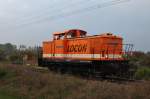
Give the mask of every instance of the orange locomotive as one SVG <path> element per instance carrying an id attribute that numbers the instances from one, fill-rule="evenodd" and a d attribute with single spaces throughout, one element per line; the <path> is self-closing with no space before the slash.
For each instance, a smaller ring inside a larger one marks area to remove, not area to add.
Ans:
<path id="1" fill-rule="evenodd" d="M 98 72 L 99 73 L 104 75 L 111 74 L 118 74 L 118 72 L 123 73 L 127 73 L 129 69 L 127 57 L 125 57 L 129 51 L 132 47 L 132 45 L 128 45 L 128 52 L 124 52 L 123 47 L 123 38 L 119 36 L 114 35 L 111 33 L 107 33 L 99 35 L 89 36 L 85 35 L 88 33 L 86 31 L 75 29 L 71 30 L 69 30 L 64 32 L 56 33 L 53 34 L 53 41 L 44 41 L 43 44 L 41 55 L 41 57 L 39 57 L 39 65 L 46 66 L 47 66 L 51 69 L 60 70 L 58 71 L 65 72 L 72 71 L 70 72 L 84 73 L 93 74 Z"/>

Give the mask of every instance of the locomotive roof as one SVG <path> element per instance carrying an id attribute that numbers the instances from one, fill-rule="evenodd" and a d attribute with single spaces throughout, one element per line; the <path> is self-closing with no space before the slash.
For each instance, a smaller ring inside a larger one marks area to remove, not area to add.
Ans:
<path id="1" fill-rule="evenodd" d="M 83 30 L 77 29 L 70 29 L 72 30 L 68 30 L 63 32 L 56 32 L 52 34 L 55 35 L 60 35 L 63 34 L 61 35 L 68 33 L 72 31 L 79 31 L 86 34 L 87 32 Z"/>
<path id="2" fill-rule="evenodd" d="M 73 31 L 78 31 L 86 35 L 85 37 L 83 37 L 79 38 L 81 37 L 78 38 L 78 36 L 76 39 L 91 38 L 96 37 L 104 37 L 108 38 L 106 37 L 118 38 L 122 39 L 122 37 L 117 35 L 115 35 L 112 33 L 108 32 L 97 35 L 92 35 L 88 36 L 86 34 L 88 33 L 86 31 L 78 29 L 70 29 L 72 30 L 68 30 L 63 32 L 56 32 L 52 35 L 64 35 L 69 33 Z M 69 39 L 73 39 L 75 38 L 71 38 Z"/>

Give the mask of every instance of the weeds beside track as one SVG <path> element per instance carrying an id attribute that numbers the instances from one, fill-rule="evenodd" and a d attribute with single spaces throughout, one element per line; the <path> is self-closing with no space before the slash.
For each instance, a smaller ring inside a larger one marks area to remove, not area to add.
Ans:
<path id="1" fill-rule="evenodd" d="M 106 80 L 97 80 L 83 79 L 79 77 L 67 75 L 66 74 L 62 75 L 58 73 L 49 72 L 48 68 L 47 70 L 42 68 L 42 72 L 40 67 L 40 70 L 35 67 L 30 67 L 18 65 L 14 65 L 10 64 L 9 65 L 5 64 L 6 65 L 0 65 L 0 69 L 5 72 L 5 74 L 0 80 L 0 90 L 2 90 L 6 93 L 11 96 L 16 95 L 14 96 L 21 97 L 18 99 L 150 99 L 150 82 L 146 81 L 141 83 L 136 82 L 132 83 L 120 84 L 116 83 Z"/>

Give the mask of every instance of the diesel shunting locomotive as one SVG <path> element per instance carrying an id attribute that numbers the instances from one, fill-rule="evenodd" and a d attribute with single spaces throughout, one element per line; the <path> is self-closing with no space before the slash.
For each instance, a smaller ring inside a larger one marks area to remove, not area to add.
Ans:
<path id="1" fill-rule="evenodd" d="M 40 66 L 47 66 L 49 69 L 58 71 L 63 72 L 70 72 L 80 74 L 92 75 L 96 74 L 101 75 L 128 75 L 130 68 L 128 57 L 129 53 L 130 55 L 132 50 L 133 45 L 131 44 L 123 44 L 123 38 L 119 36 L 115 35 L 111 33 L 106 33 L 98 35 L 88 36 L 87 37 L 87 32 L 82 30 L 77 29 L 74 29 L 63 32 L 54 33 L 53 36 L 53 40 L 51 41 L 44 41 L 39 53 L 41 53 L 39 55 L 38 62 Z"/>

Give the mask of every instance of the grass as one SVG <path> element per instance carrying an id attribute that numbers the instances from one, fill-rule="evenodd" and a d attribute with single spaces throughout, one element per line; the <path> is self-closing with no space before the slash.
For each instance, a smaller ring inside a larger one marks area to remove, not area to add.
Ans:
<path id="1" fill-rule="evenodd" d="M 99 81 L 85 80 L 78 78 L 66 75 L 62 75 L 53 73 L 41 73 L 32 71 L 30 68 L 22 66 L 10 65 L 5 64 L 5 65 L 0 64 L 0 71 L 5 71 L 4 75 L 3 72 L 1 77 L 0 80 L 0 99 L 51 99 L 150 99 L 150 83 L 149 81 L 145 81 L 141 83 L 131 83 L 121 84 L 104 81 Z"/>
<path id="2" fill-rule="evenodd" d="M 0 99 L 19 99 L 19 97 L 11 95 L 10 95 L 6 92 L 0 91 Z"/>

